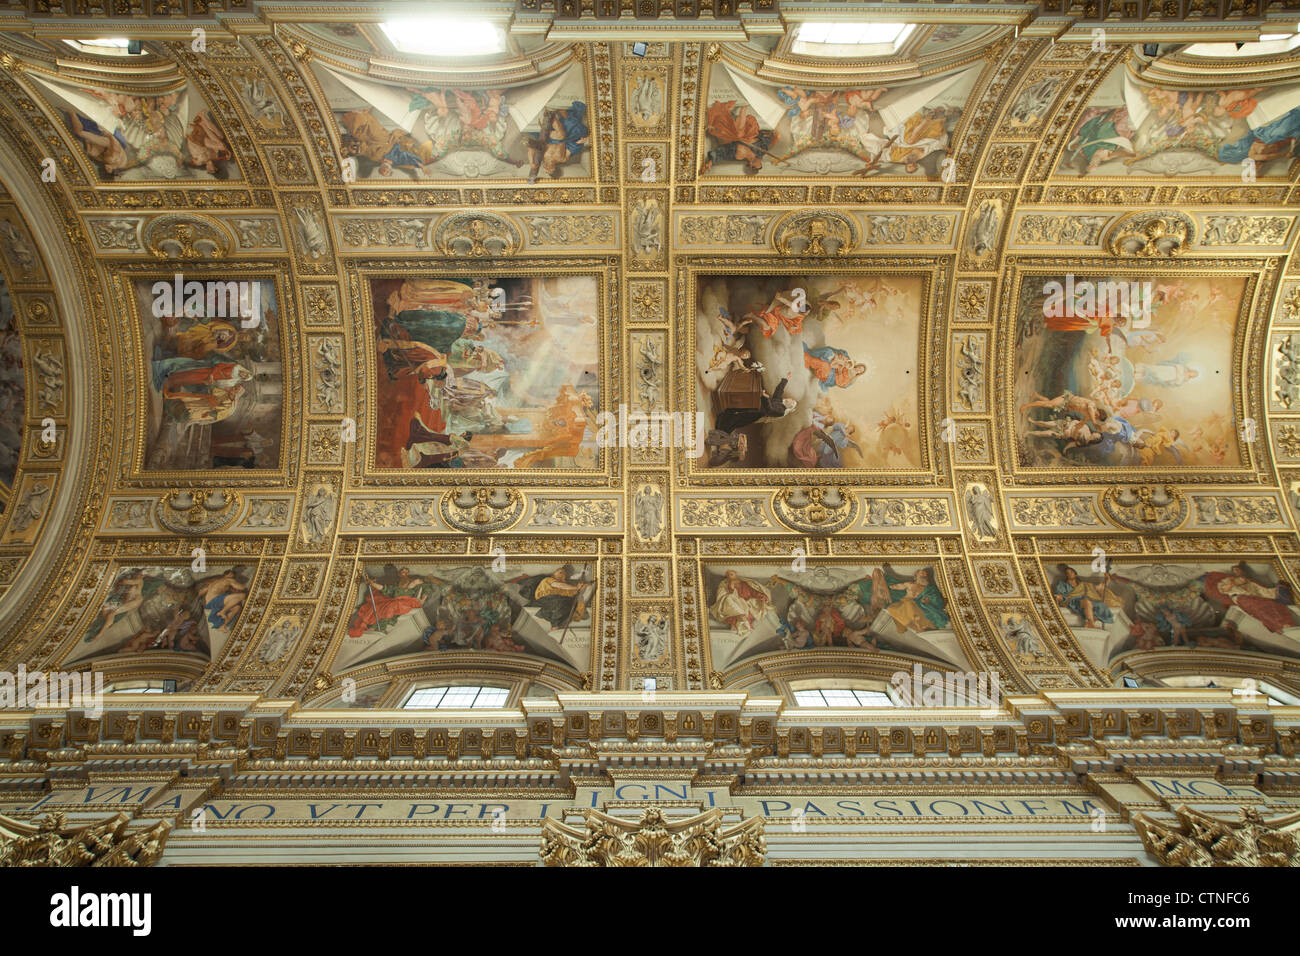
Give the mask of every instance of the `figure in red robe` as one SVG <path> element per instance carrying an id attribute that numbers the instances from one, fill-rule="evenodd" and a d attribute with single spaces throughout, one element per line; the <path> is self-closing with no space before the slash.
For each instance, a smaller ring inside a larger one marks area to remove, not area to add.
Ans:
<path id="1" fill-rule="evenodd" d="M 423 606 L 423 601 L 417 596 L 385 593 L 394 590 L 393 586 L 386 588 L 363 570 L 363 577 L 367 586 L 360 605 L 351 620 L 348 633 L 349 637 L 361 637 L 366 631 L 374 629 L 380 622 L 392 619 Z"/>
<path id="2" fill-rule="evenodd" d="M 1226 606 L 1237 606 L 1247 614 L 1263 623 L 1270 631 L 1277 633 L 1294 624 L 1294 618 L 1288 606 L 1293 601 L 1289 590 L 1285 585 L 1270 587 L 1258 583 L 1247 577 L 1245 565 L 1236 564 L 1227 572 L 1209 572 L 1204 576 L 1205 595 L 1210 599 Z"/>

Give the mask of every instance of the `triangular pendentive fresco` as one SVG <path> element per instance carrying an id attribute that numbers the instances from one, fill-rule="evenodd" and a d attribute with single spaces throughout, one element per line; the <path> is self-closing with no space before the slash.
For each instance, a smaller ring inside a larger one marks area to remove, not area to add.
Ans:
<path id="1" fill-rule="evenodd" d="M 945 76 L 873 88 L 819 89 L 767 84 L 722 63 L 710 72 L 701 175 L 832 176 L 900 175 L 939 179 L 967 98 L 981 73 L 977 66 Z"/>
<path id="2" fill-rule="evenodd" d="M 393 181 L 431 179 L 522 179 L 528 181 L 587 178 L 591 175 L 589 98 L 582 66 L 576 64 L 543 79 L 524 85 L 484 89 L 445 85 L 395 85 L 317 64 L 314 71 L 338 125 L 343 157 L 355 159 L 358 181 Z"/>
<path id="3" fill-rule="evenodd" d="M 392 657 L 416 653 L 470 652 L 483 655 L 516 654 L 537 656 L 581 671 L 587 666 L 592 638 L 593 567 L 586 564 L 521 564 L 503 571 L 487 566 L 454 566 L 420 563 L 389 565 L 368 565 L 361 569 L 356 601 L 333 666 L 339 671 Z"/>
<path id="4" fill-rule="evenodd" d="M 138 94 L 91 86 L 81 86 L 41 77 L 39 81 L 62 117 L 70 138 L 79 146 L 102 182 L 139 182 L 163 180 L 236 180 L 241 177 L 233 150 L 200 93 L 189 83 L 159 94 Z"/>
<path id="5" fill-rule="evenodd" d="M 1058 166 L 1058 175 L 1091 177 L 1174 176 L 1223 176 L 1241 180 L 1243 161 L 1251 161 L 1254 176 L 1286 176 L 1293 164 L 1300 132 L 1300 83 L 1201 90 L 1169 89 L 1142 82 L 1123 69 L 1115 69 L 1099 87 L 1075 125 Z"/>

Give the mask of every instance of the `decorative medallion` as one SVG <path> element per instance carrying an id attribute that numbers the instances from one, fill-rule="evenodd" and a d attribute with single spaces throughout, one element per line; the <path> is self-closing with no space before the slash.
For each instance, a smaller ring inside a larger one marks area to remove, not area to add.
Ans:
<path id="1" fill-rule="evenodd" d="M 1192 246 L 1195 236 L 1195 224 L 1189 215 L 1173 210 L 1140 211 L 1123 217 L 1108 229 L 1105 238 L 1105 246 L 1110 255 L 1149 258 L 1174 257 Z"/>
<path id="2" fill-rule="evenodd" d="M 506 218 L 491 213 L 479 212 L 466 212 L 450 215 L 439 223 L 434 234 L 434 244 L 444 255 L 480 257 L 514 255 L 522 244 L 522 235 L 519 229 Z"/>
<path id="3" fill-rule="evenodd" d="M 859 230 L 853 220 L 841 214 L 823 211 L 791 213 L 778 221 L 774 233 L 776 250 L 783 255 L 806 256 L 838 256 L 847 255 L 855 249 L 859 242 Z"/>
<path id="4" fill-rule="evenodd" d="M 1182 524 L 1189 514 L 1189 504 L 1185 495 L 1173 485 L 1153 486 L 1116 486 L 1106 489 L 1101 496 L 1101 504 L 1106 514 L 1120 525 L 1138 531 L 1148 532 L 1172 530 Z"/>
<path id="5" fill-rule="evenodd" d="M 239 512 L 240 497 L 237 492 L 218 489 L 214 490 L 180 490 L 168 492 L 158 502 L 156 510 L 159 523 L 169 530 L 188 535 L 209 533 L 228 525 Z"/>
<path id="6" fill-rule="evenodd" d="M 858 509 L 856 501 L 846 488 L 834 487 L 814 487 L 784 488 L 776 493 L 773 503 L 775 512 L 779 520 L 794 530 L 820 534 L 830 533 L 844 528 L 854 520 Z"/>
<path id="7" fill-rule="evenodd" d="M 143 228 L 143 239 L 146 249 L 158 259 L 196 260 L 203 259 L 215 260 L 226 257 L 230 251 L 231 241 L 224 229 L 216 222 L 206 218 L 190 215 L 165 215 L 152 220 Z"/>
<path id="8" fill-rule="evenodd" d="M 492 488 L 463 489 L 447 492 L 441 500 L 441 512 L 448 524 L 461 530 L 473 533 L 494 532 L 514 524 L 522 515 L 524 508 L 524 498 L 516 489 Z"/>

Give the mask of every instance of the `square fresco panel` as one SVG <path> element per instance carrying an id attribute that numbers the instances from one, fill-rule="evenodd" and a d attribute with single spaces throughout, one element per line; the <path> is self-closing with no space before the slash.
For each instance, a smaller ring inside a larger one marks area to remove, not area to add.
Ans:
<path id="1" fill-rule="evenodd" d="M 1096 276 L 1026 275 L 1021 290 L 1016 336 L 1014 402 L 1019 464 L 1026 467 L 1095 466 L 1105 467 L 1230 466 L 1241 464 L 1235 433 L 1233 354 L 1238 319 L 1248 280 L 1231 276 Z"/>
<path id="2" fill-rule="evenodd" d="M 357 597 L 342 646 L 332 664 L 336 671 L 385 658 L 414 653 L 461 651 L 489 654 L 526 654 L 559 662 L 581 672 L 588 669 L 593 618 L 591 604 L 595 588 L 594 568 L 588 564 L 521 564 L 503 572 L 486 566 L 408 565 L 368 565 L 362 568 L 357 585 Z"/>
<path id="3" fill-rule="evenodd" d="M 1300 134 L 1300 84 L 1198 91 L 1163 89 L 1138 82 L 1125 71 L 1117 68 L 1102 82 L 1074 128 L 1059 163 L 1057 174 L 1072 176 L 1222 176 L 1240 180 L 1247 164 L 1254 176 L 1286 176 L 1297 151 L 1297 138 Z"/>
<path id="4" fill-rule="evenodd" d="M 257 306 L 255 327 L 244 328 L 245 319 L 224 298 L 184 293 L 181 303 L 173 305 L 155 290 L 173 284 L 170 280 L 136 279 L 134 288 L 149 379 L 147 392 L 145 468 L 152 470 L 272 469 L 280 466 L 283 416 L 283 374 L 276 290 L 272 280 L 248 280 L 243 301 Z M 225 282 L 215 280 L 204 284 L 206 290 Z"/>
<path id="5" fill-rule="evenodd" d="M 120 570 L 100 608 L 68 659 L 68 663 L 106 655 L 165 651 L 198 655 L 210 660 L 219 653 L 239 618 L 253 575 L 253 569 L 246 566 L 211 566 L 200 574 L 187 567 L 133 567 Z"/>
<path id="6" fill-rule="evenodd" d="M 709 426 L 699 464 L 713 468 L 918 468 L 922 465 L 918 418 L 922 371 L 918 359 L 926 282 L 917 276 L 740 276 L 698 276 L 695 331 L 696 407 Z"/>
<path id="7" fill-rule="evenodd" d="M 785 565 L 717 565 L 705 565 L 704 580 L 714 669 L 723 670 L 756 655 L 774 652 L 843 648 L 850 652 L 870 653 L 884 651 L 918 656 L 936 662 L 964 667 L 964 657 L 953 630 L 948 605 L 932 566 L 895 567 L 891 565 L 811 568 L 794 573 Z"/>
<path id="8" fill-rule="evenodd" d="M 521 86 L 491 90 L 441 86 L 401 87 L 318 65 L 313 67 L 337 123 L 344 157 L 354 158 L 356 180 L 384 182 L 427 179 L 525 179 L 530 182 L 591 176 L 591 134 L 583 69 L 577 65 L 548 78 Z"/>
<path id="9" fill-rule="evenodd" d="M 1099 666 L 1107 667 L 1122 654 L 1165 649 L 1243 651 L 1300 658 L 1300 618 L 1290 586 L 1281 580 L 1267 562 L 1190 564 L 1140 564 L 1116 562 L 1104 573 L 1096 573 L 1088 565 L 1058 565 L 1048 568 L 1055 602 L 1085 649 Z"/>
<path id="10" fill-rule="evenodd" d="M 594 276 L 419 278 L 370 278 L 375 349 L 377 414 L 375 465 L 382 468 L 594 468 L 597 462 L 596 411 L 599 407 L 599 283 Z"/>

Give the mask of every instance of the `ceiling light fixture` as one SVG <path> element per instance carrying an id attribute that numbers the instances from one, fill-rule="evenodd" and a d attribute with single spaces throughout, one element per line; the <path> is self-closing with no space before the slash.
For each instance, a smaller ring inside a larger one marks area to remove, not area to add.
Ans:
<path id="1" fill-rule="evenodd" d="M 445 18 L 396 19 L 379 25 L 396 50 L 404 53 L 434 56 L 477 56 L 504 52 L 506 48 L 504 30 L 494 21 Z"/>

